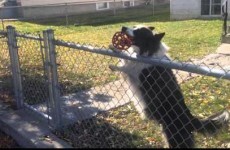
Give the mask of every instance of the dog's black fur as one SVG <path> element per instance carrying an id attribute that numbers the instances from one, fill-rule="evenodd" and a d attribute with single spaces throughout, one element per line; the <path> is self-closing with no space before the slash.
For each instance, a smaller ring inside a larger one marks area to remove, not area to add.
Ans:
<path id="1" fill-rule="evenodd" d="M 126 74 L 131 84 L 134 88 L 139 98 L 140 105 L 142 105 L 141 111 L 139 108 L 139 113 L 143 113 L 148 119 L 152 119 L 156 121 L 162 125 L 164 134 L 167 140 L 169 148 L 189 148 L 194 147 L 194 141 L 193 132 L 196 131 L 203 133 L 208 133 L 213 134 L 225 124 L 229 121 L 229 112 L 226 110 L 209 117 L 203 120 L 197 118 L 193 116 L 188 108 L 185 103 L 183 94 L 177 81 L 175 76 L 170 68 L 166 68 L 159 66 L 137 63 L 139 62 L 132 62 L 127 60 L 123 60 L 123 64 L 120 66 L 114 66 L 110 65 L 110 68 L 115 71 L 120 71 Z M 138 55 L 150 57 L 157 57 L 169 59 L 165 54 L 167 47 L 161 40 L 164 37 L 165 33 L 158 34 L 153 31 L 154 27 L 140 26 L 132 28 L 123 27 L 121 31 L 133 38 L 133 44 L 128 50 L 128 52 L 135 53 Z M 136 107 L 138 107 L 138 103 L 136 103 Z"/>

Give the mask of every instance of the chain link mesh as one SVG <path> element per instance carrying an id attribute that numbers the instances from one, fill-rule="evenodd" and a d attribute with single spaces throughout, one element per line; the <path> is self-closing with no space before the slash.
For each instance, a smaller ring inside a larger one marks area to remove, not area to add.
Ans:
<path id="1" fill-rule="evenodd" d="M 68 2 L 62 3 L 58 2 L 53 4 L 46 4 L 41 2 L 30 6 L 15 6 L 1 7 L 0 12 L 1 10 L 1 18 L 5 19 L 14 18 L 22 18 L 26 20 L 32 20 L 38 23 L 38 24 L 42 23 L 46 24 L 48 20 L 52 19 L 54 23 L 60 25 L 60 24 L 65 25 L 74 25 L 79 26 L 77 25 L 96 24 L 103 24 L 106 19 L 108 23 L 109 22 L 119 21 L 123 20 L 124 21 L 131 20 L 148 16 L 152 16 L 160 13 L 163 14 L 168 14 L 169 10 L 169 0 L 164 1 L 166 2 L 159 1 L 154 3 L 154 6 L 152 5 L 153 1 L 139 0 L 135 1 L 133 6 L 130 2 L 130 6 L 126 6 L 122 3 L 129 3 L 129 1 L 124 2 L 120 1 L 113 2 L 113 1 L 104 2 L 107 7 L 100 10 L 97 9 L 97 2 L 90 1 L 86 1 L 76 2 Z M 7 15 L 6 11 L 8 12 L 12 10 L 17 13 Z M 139 12 L 138 15 L 133 15 L 133 12 Z"/>
<path id="2" fill-rule="evenodd" d="M 89 52 L 85 50 L 58 45 L 56 48 L 56 56 L 58 68 L 58 77 L 59 85 L 62 117 L 62 121 L 66 126 L 61 129 L 55 131 L 56 135 L 69 142 L 72 146 L 82 148 L 82 147 L 101 148 L 148 147 L 155 148 L 164 147 L 165 143 L 162 134 L 162 127 L 156 123 L 150 120 L 143 119 L 139 113 L 143 104 L 134 96 L 135 92 L 131 87 L 130 83 L 118 72 L 112 72 L 108 65 L 118 65 L 120 59 L 106 55 Z M 192 114 L 199 118 L 206 118 L 216 112 L 226 109 L 230 110 L 230 93 L 227 87 L 230 87 L 230 81 L 221 77 L 217 78 L 173 69 L 173 70 L 184 96 L 185 102 Z M 22 36 L 17 36 L 18 48 L 23 89 L 24 102 L 34 108 L 40 113 L 48 114 L 49 116 L 47 101 L 49 99 L 48 86 L 46 75 L 44 71 L 44 57 L 43 44 L 40 40 L 36 40 Z M 1 90 L 1 98 L 12 97 L 13 93 L 8 93 L 13 89 L 10 78 L 9 59 L 6 38 L 4 36 L 0 39 L 1 49 Z M 214 147 L 227 148 L 229 145 L 228 139 L 230 138 L 230 128 L 226 128 L 215 137 L 208 137 L 195 133 L 195 139 L 197 147 Z M 218 59 L 213 56 L 213 58 L 200 61 L 191 60 L 187 63 L 198 66 L 208 67 L 210 71 L 217 69 L 227 73 L 230 72 L 228 65 L 224 64 L 220 61 L 213 61 Z M 163 71 L 158 74 L 165 74 L 164 69 Z M 136 110 L 137 106 L 141 108 Z M 230 62 L 228 57 L 225 58 Z"/>
<path id="3" fill-rule="evenodd" d="M 49 95 L 48 90 L 48 85 L 45 73 L 45 66 L 43 42 L 37 39 L 29 38 L 33 35 L 27 36 L 23 34 L 19 34 L 22 35 L 17 37 L 18 51 L 20 65 L 22 84 L 22 90 L 24 103 L 30 106 L 39 112 L 44 112 L 45 114 L 49 114 L 47 111 Z"/>
<path id="4" fill-rule="evenodd" d="M 13 98 L 13 88 L 12 77 L 10 65 L 10 60 L 8 47 L 7 42 L 6 34 L 0 34 L 0 69 L 0 101 L 5 103 L 8 104 L 10 104 L 8 105 L 13 107 L 11 108 L 15 108 L 15 104 Z"/>
<path id="5" fill-rule="evenodd" d="M 58 71 L 62 97 L 62 110 L 64 117 L 77 123 L 72 126 L 70 126 L 62 131 L 57 132 L 56 134 L 66 138 L 70 140 L 74 140 L 72 144 L 76 147 L 134 147 L 131 141 L 133 141 L 133 136 L 127 132 L 124 132 L 126 128 L 130 128 L 131 126 L 121 121 L 127 117 L 125 114 L 134 110 L 133 106 L 129 104 L 130 99 L 134 98 L 132 93 L 130 91 L 127 81 L 123 80 L 120 74 L 113 72 L 108 68 L 109 64 L 117 64 L 119 60 L 112 57 L 88 52 L 76 49 L 59 46 L 56 48 L 57 52 L 57 63 L 59 64 Z M 121 123 L 122 123 L 122 129 L 115 126 Z M 123 114 L 121 118 L 117 118 L 120 113 Z M 139 116 L 135 111 L 131 113 Z M 116 124 L 112 121 L 118 119 Z M 141 139 L 143 145 L 147 145 L 142 140 Z M 69 65 L 65 65 L 67 61 Z"/>
<path id="6" fill-rule="evenodd" d="M 119 72 L 111 72 L 108 66 L 112 64 L 117 66 L 119 59 L 109 56 L 92 53 L 82 50 L 59 46 L 55 49 L 57 50 L 58 73 L 62 96 L 62 111 L 64 118 L 68 120 L 77 121 L 77 123 L 72 124 L 61 130 L 56 130 L 56 135 L 68 141 L 75 147 L 107 148 L 138 147 L 145 147 L 157 148 L 165 146 L 164 137 L 162 137 L 161 126 L 154 122 L 149 120 L 143 120 L 135 107 L 142 107 L 141 102 L 134 97 L 135 92 L 133 92 L 131 86 L 125 77 L 124 79 Z M 218 78 L 200 75 L 172 69 L 180 85 L 184 95 L 185 101 L 189 109 L 194 116 L 200 118 L 206 118 L 215 113 L 230 107 L 229 98 L 230 94 L 226 88 L 230 85 L 230 81 L 222 79 L 222 77 Z M 211 147 L 214 145 L 217 147 L 227 147 L 228 143 L 220 140 L 230 136 L 228 128 L 223 132 L 217 136 L 217 140 L 211 137 L 205 137 L 204 135 L 196 134 L 195 139 L 198 147 Z M 193 61 L 190 60 L 188 63 L 194 65 L 207 67 L 211 70 L 218 69 L 229 73 L 229 70 L 220 64 L 211 62 Z M 159 73 L 164 75 L 165 71 Z M 167 98 L 168 95 L 163 95 Z"/>

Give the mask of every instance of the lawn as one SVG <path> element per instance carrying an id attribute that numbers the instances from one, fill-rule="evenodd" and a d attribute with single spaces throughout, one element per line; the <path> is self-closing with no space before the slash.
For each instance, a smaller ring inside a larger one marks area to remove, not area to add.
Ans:
<path id="1" fill-rule="evenodd" d="M 107 46 L 111 43 L 111 39 L 113 35 L 116 31 L 120 31 L 122 26 L 132 26 L 138 24 L 143 24 L 155 27 L 158 32 L 165 32 L 166 34 L 163 40 L 171 49 L 170 49 L 169 53 L 171 57 L 179 60 L 185 61 L 191 58 L 201 58 L 209 53 L 213 53 L 216 49 L 220 43 L 220 39 L 222 31 L 222 25 L 223 21 L 218 19 L 210 20 L 203 20 L 195 19 L 197 20 L 174 21 L 169 21 L 169 17 L 166 15 L 159 14 L 161 15 L 150 16 L 132 19 L 125 22 L 123 18 L 121 22 L 115 19 L 113 23 L 109 19 L 109 23 L 78 25 L 80 26 L 73 26 L 74 22 L 70 22 L 70 26 L 66 27 L 62 17 L 60 19 L 59 25 L 55 25 L 59 23 L 51 24 L 52 20 L 44 22 L 26 21 L 4 22 L 5 26 L 10 25 L 15 26 L 17 30 L 23 33 L 31 33 L 36 34 L 41 33 L 42 30 L 51 29 L 55 30 L 55 36 L 57 39 L 61 39 L 65 41 L 69 41 L 82 44 L 87 43 L 93 45 L 109 47 Z"/>
<path id="2" fill-rule="evenodd" d="M 62 129 L 55 132 L 56 135 L 65 140 L 74 147 L 79 148 L 83 147 L 96 148 L 122 148 L 126 147 L 133 148 L 157 148 L 164 147 L 164 141 L 162 136 L 161 127 L 153 121 L 142 120 L 137 112 L 134 107 L 132 103 L 130 103 L 121 107 L 113 109 L 105 113 L 98 114 L 97 116 L 74 124 Z M 230 86 L 230 81 L 226 82 L 225 80 L 216 79 L 211 77 L 199 77 L 182 84 L 181 85 L 185 97 L 185 101 L 191 111 L 191 113 L 199 118 L 205 118 L 211 115 L 224 109 L 225 108 L 229 110 L 230 109 L 230 105 L 229 101 L 230 93 L 227 89 L 223 88 Z M 201 134 L 195 133 L 196 148 L 225 148 L 229 147 L 230 133 L 230 124 L 227 129 L 226 127 L 216 135 L 212 136 L 205 136 Z"/>
<path id="3" fill-rule="evenodd" d="M 167 36 L 162 40 L 171 48 L 169 53 L 172 58 L 182 61 L 186 61 L 192 58 L 201 58 L 210 53 L 214 53 L 220 42 L 220 38 L 222 30 L 222 21 L 218 19 L 206 20 L 197 19 L 180 21 L 170 21 L 168 14 L 155 14 L 155 16 L 148 15 L 147 17 L 143 16 L 127 19 L 122 14 L 120 18 L 112 16 L 105 18 L 101 14 L 95 17 L 95 22 L 86 22 L 93 19 L 88 19 L 83 20 L 77 16 L 82 24 L 75 26 L 76 17 L 71 18 L 69 22 L 69 26 L 65 26 L 64 18 L 46 20 L 40 21 L 4 21 L 5 26 L 12 25 L 16 27 L 16 29 L 22 33 L 30 33 L 36 35 L 42 31 L 50 28 L 54 30 L 56 39 L 78 43 L 96 45 L 100 47 L 107 47 L 111 42 L 111 38 L 116 31 L 119 31 L 122 26 L 132 26 L 138 24 L 143 24 L 155 27 L 158 32 L 165 32 Z M 141 120 L 131 103 L 126 105 L 112 110 L 98 116 L 70 126 L 60 131 L 56 131 L 56 134 L 68 142 L 75 147 L 162 147 L 163 145 L 160 128 L 159 126 L 149 121 Z M 108 63 L 114 63 L 114 59 L 110 57 L 91 54 L 82 51 L 74 52 L 73 49 L 68 49 L 57 46 L 57 60 L 60 64 L 58 71 L 63 94 L 74 92 L 112 81 L 117 80 L 117 74 L 109 72 Z M 200 117 L 206 117 L 225 108 L 230 109 L 229 99 L 230 95 L 226 88 L 230 85 L 229 81 L 207 77 L 199 77 L 184 83 L 181 86 L 184 92 L 186 102 L 194 114 Z M 29 91 L 27 95 L 39 97 L 32 92 L 40 93 L 38 89 L 44 87 L 43 83 L 38 81 L 42 75 L 34 77 L 34 73 L 38 73 L 37 68 L 33 68 L 34 60 L 38 58 L 36 54 L 32 55 L 31 50 L 34 46 L 27 48 L 27 41 L 21 40 L 19 46 L 24 52 L 21 62 L 26 63 L 24 66 L 31 66 L 31 68 L 22 71 L 30 76 L 30 81 L 26 80 L 25 85 Z M 202 135 L 196 135 L 197 147 L 225 147 L 229 143 L 230 135 L 229 129 L 214 138 L 209 136 L 206 140 Z M 103 22 L 97 22 L 102 19 L 103 17 Z"/>

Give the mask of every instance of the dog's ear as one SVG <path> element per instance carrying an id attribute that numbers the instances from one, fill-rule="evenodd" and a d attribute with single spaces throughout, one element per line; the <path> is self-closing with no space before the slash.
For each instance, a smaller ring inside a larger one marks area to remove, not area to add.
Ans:
<path id="1" fill-rule="evenodd" d="M 158 33 L 160 34 L 156 34 L 154 35 L 156 40 L 158 41 L 162 41 L 161 40 L 165 35 L 165 33 Z"/>
<path id="2" fill-rule="evenodd" d="M 147 27 L 151 30 L 154 30 L 156 28 L 152 26 Z"/>

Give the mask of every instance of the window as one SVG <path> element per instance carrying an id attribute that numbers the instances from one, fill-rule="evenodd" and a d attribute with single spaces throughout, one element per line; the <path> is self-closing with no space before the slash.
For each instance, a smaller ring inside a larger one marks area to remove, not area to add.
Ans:
<path id="1" fill-rule="evenodd" d="M 123 7 L 129 7 L 134 6 L 134 1 L 133 0 L 131 1 L 123 1 Z"/>
<path id="2" fill-rule="evenodd" d="M 221 15 L 221 0 L 201 0 L 201 15 Z"/>
<path id="3" fill-rule="evenodd" d="M 97 3 L 96 6 L 97 10 L 100 10 L 109 9 L 109 2 L 100 2 L 102 3 Z"/>

